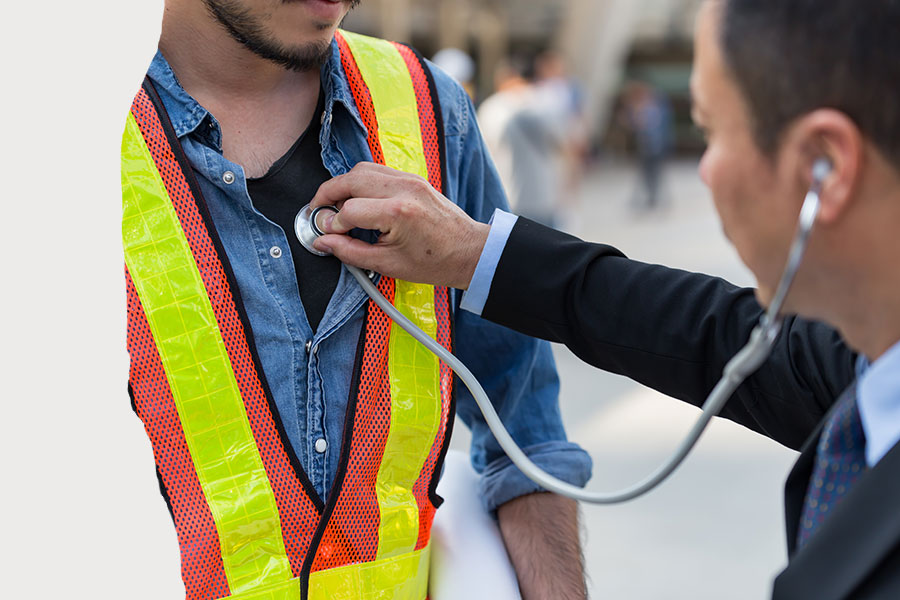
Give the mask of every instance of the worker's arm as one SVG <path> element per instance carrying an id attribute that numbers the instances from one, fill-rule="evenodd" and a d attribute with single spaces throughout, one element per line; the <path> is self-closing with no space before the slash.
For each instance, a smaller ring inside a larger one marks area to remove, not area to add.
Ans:
<path id="1" fill-rule="evenodd" d="M 579 538 L 578 507 L 575 501 L 551 493 L 533 493 L 515 499 L 499 507 L 497 514 L 502 535 L 517 576 L 521 594 L 524 600 L 539 600 L 551 598 L 558 600 L 583 600 L 586 596 L 582 551 Z"/>
<path id="2" fill-rule="evenodd" d="M 584 579 L 581 566 L 579 539 L 574 502 L 544 492 L 514 466 L 496 442 L 468 390 L 456 380 L 457 415 L 472 431 L 471 458 L 479 476 L 478 494 L 485 509 L 496 514 L 524 599 L 584 599 Z M 580 487 L 590 478 L 591 458 L 575 444 L 567 440 L 558 406 L 559 382 L 548 343 L 523 336 L 458 308 L 460 294 L 456 294 L 455 352 L 481 382 L 513 438 L 531 460 L 560 479 Z M 487 226 L 477 224 L 507 206 L 500 181 L 484 148 L 473 117 L 468 119 L 469 126 L 459 139 L 448 135 L 447 146 L 461 148 L 458 164 L 448 155 L 448 200 L 437 194 L 438 205 L 447 212 L 429 217 L 432 229 L 445 231 L 454 242 L 443 247 L 450 253 L 440 259 L 444 264 L 469 245 L 479 247 L 479 230 L 486 234 Z M 463 240 L 460 228 L 454 228 L 454 219 L 476 223 L 476 231 Z M 407 183 L 424 194 L 434 191 L 411 176 Z M 556 568 L 553 557 L 566 561 L 567 568 Z M 384 182 L 386 186 L 404 185 L 403 181 Z M 563 593 L 569 588 L 580 592 L 574 595 Z M 434 257 L 425 251 L 422 258 Z"/>

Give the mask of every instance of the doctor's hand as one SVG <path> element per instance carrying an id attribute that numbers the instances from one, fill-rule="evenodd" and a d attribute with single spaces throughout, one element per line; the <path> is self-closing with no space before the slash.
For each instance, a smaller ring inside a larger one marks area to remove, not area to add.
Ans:
<path id="1" fill-rule="evenodd" d="M 349 172 L 322 184 L 311 203 L 311 209 L 332 204 L 341 210 L 337 215 L 322 210 L 318 226 L 327 234 L 315 240 L 314 245 L 318 250 L 331 253 L 345 263 L 407 281 L 467 289 L 490 230 L 488 225 L 476 222 L 461 209 L 437 191 L 423 178 L 372 163 L 360 163 Z M 354 228 L 376 230 L 382 232 L 377 242 L 372 244 L 345 235 Z"/>

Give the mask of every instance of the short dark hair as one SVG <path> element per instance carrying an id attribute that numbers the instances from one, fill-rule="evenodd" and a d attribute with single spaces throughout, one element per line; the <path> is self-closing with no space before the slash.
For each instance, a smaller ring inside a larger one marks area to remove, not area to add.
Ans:
<path id="1" fill-rule="evenodd" d="M 900 168 L 900 0 L 720 0 L 721 46 L 725 60 L 749 107 L 756 140 L 762 151 L 770 155 L 776 150 L 785 127 L 796 118 L 819 108 L 832 108 L 843 112 L 856 123 L 863 135 L 875 145 L 895 167 Z"/>

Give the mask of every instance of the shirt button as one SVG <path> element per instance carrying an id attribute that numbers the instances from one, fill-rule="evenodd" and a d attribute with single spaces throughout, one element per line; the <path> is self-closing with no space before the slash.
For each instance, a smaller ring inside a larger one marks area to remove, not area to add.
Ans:
<path id="1" fill-rule="evenodd" d="M 309 353 L 311 349 L 312 345 L 312 340 L 308 340 L 305 344 L 305 349 L 307 353 Z"/>
<path id="2" fill-rule="evenodd" d="M 327 450 L 327 441 L 323 438 L 319 438 L 315 443 L 315 449 L 317 453 L 322 454 Z"/>
<path id="3" fill-rule="evenodd" d="M 282 252 L 281 248 L 277 246 L 273 246 L 270 250 L 270 254 L 273 258 L 277 259 L 281 257 L 282 256 Z"/>
<path id="4" fill-rule="evenodd" d="M 231 185 L 235 180 L 235 174 L 231 171 L 225 171 L 223 174 L 222 178 L 225 183 L 229 185 Z"/>

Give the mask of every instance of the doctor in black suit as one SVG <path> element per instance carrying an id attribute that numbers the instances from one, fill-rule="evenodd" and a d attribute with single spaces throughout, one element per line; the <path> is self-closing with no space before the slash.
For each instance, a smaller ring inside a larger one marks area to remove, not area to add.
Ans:
<path id="1" fill-rule="evenodd" d="M 711 190 L 724 230 L 758 280 L 758 289 L 739 289 L 717 278 L 634 262 L 612 247 L 585 242 L 506 213 L 497 213 L 491 226 L 473 222 L 418 178 L 367 165 L 323 185 L 313 204 L 341 204 L 317 244 L 347 262 L 397 277 L 467 289 L 464 306 L 491 320 L 535 336 L 565 344 L 584 360 L 696 405 L 702 403 L 722 373 L 723 365 L 743 346 L 779 282 L 815 161 L 826 157 L 833 168 L 821 187 L 821 207 L 804 261 L 786 302 L 788 318 L 770 359 L 739 388 L 721 415 L 802 452 L 784 488 L 789 565 L 774 582 L 774 599 L 900 599 L 900 305 L 900 2 L 893 0 L 708 0 L 697 21 L 693 85 L 694 117 L 709 139 L 699 173 Z M 384 233 L 374 246 L 341 234 L 357 226 Z"/>

